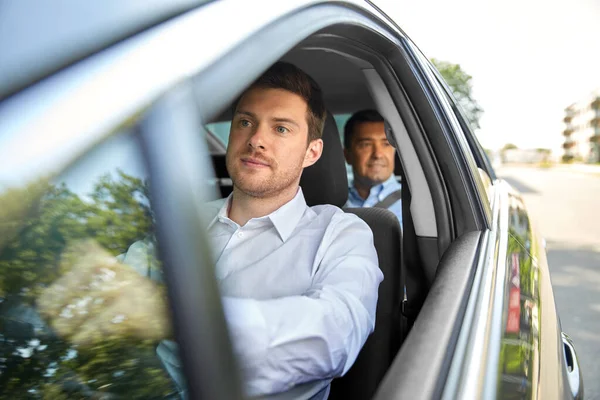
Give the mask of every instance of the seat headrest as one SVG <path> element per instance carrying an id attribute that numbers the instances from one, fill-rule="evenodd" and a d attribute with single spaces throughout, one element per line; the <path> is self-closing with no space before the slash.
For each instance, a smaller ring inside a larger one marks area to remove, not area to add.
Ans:
<path id="1" fill-rule="evenodd" d="M 323 142 L 323 153 L 319 160 L 311 166 L 304 169 L 300 182 L 306 202 L 310 206 L 326 204 L 331 204 L 342 208 L 345 204 L 348 197 L 348 184 L 345 160 L 342 145 L 336 123 L 331 113 L 327 112 L 322 138 Z"/>

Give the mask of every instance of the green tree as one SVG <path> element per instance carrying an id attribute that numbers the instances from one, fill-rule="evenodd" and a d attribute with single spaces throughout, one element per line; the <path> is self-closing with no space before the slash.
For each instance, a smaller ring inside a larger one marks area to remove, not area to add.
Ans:
<path id="1" fill-rule="evenodd" d="M 454 96 L 461 107 L 468 121 L 474 130 L 480 128 L 479 120 L 483 112 L 481 107 L 473 97 L 472 92 L 472 76 L 468 74 L 461 68 L 459 64 L 455 64 L 435 59 L 430 60 L 438 70 L 452 91 Z"/>

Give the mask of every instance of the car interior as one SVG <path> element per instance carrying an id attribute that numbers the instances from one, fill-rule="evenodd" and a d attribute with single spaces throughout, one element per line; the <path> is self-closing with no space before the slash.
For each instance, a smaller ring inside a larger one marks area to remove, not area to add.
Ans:
<path id="1" fill-rule="evenodd" d="M 308 205 L 332 204 L 358 216 L 366 222 L 372 229 L 381 269 L 385 278 L 380 286 L 375 329 L 368 339 L 354 365 L 346 375 L 333 381 L 330 399 L 366 399 L 372 397 L 400 348 L 426 296 L 430 284 L 419 259 L 411 210 L 411 189 L 419 185 L 418 177 L 412 181 L 405 175 L 401 160 L 409 150 L 396 144 L 397 153 L 394 173 L 402 184 L 403 216 L 404 224 L 401 228 L 395 215 L 386 209 L 376 208 L 345 208 L 348 196 L 348 170 L 343 153 L 343 124 L 352 113 L 365 109 L 378 109 L 382 115 L 389 115 L 393 111 L 379 106 L 385 99 L 374 100 L 373 96 L 386 97 L 375 87 L 379 84 L 377 76 L 364 70 L 364 62 L 335 52 L 299 46 L 281 59 L 293 63 L 313 77 L 320 85 L 323 91 L 328 112 L 323 133 L 324 151 L 318 162 L 304 171 L 300 183 Z M 210 151 L 219 193 L 225 198 L 231 191 L 233 186 L 225 165 L 226 136 L 231 116 L 229 106 L 226 112 L 206 126 L 207 143 Z M 396 115 L 391 120 L 397 125 L 402 124 L 402 120 Z M 396 143 L 395 139 L 388 133 L 390 143 Z M 406 128 L 400 125 L 400 131 Z"/>

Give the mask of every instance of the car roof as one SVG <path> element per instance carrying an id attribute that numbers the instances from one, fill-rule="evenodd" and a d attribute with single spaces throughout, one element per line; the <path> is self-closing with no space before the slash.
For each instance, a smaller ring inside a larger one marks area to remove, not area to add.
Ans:
<path id="1" fill-rule="evenodd" d="M 376 108 L 366 83 L 365 77 L 361 67 L 347 57 L 321 49 L 306 48 L 301 44 L 282 57 L 282 60 L 294 64 L 313 78 L 319 85 L 322 90 L 327 110 L 334 114 L 353 113 L 359 110 Z M 228 108 L 212 122 L 228 121 L 232 119 L 232 106 Z"/>
<path id="2" fill-rule="evenodd" d="M 69 65 L 109 46 L 125 38 L 207 2 L 211 0 L 110 0 L 100 1 L 58 0 L 50 2 L 40 2 L 35 0 L 4 1 L 0 6 L 0 46 L 2 53 L 0 60 L 0 100 Z"/>

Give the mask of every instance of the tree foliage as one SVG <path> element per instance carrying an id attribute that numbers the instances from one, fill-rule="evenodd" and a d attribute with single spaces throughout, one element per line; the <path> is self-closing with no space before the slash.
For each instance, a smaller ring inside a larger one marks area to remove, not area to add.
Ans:
<path id="1" fill-rule="evenodd" d="M 455 64 L 435 59 L 430 60 L 438 70 L 452 91 L 459 105 L 462 109 L 468 121 L 473 129 L 480 128 L 479 120 L 483 112 L 481 107 L 473 97 L 472 92 L 472 83 L 471 85 L 472 76 L 468 74 L 461 68 L 459 64 Z"/>
<path id="2" fill-rule="evenodd" d="M 50 399 L 83 398 L 164 398 L 175 393 L 174 387 L 156 355 L 157 342 L 127 337 L 109 337 L 87 348 L 71 343 L 56 335 L 39 314 L 35 303 L 43 290 L 66 273 L 69 266 L 61 259 L 68 244 L 85 239 L 92 239 L 113 256 L 124 253 L 133 242 L 143 239 L 152 233 L 153 220 L 148 197 L 148 184 L 119 170 L 115 176 L 107 175 L 100 177 L 89 195 L 79 195 L 71 191 L 63 184 L 53 185 L 43 180 L 24 188 L 6 190 L 0 197 L 0 398 L 46 398 Z"/>
<path id="3" fill-rule="evenodd" d="M 507 143 L 502 147 L 501 151 L 504 151 L 518 149 L 518 145 L 517 147 L 516 145 L 511 143 Z"/>

